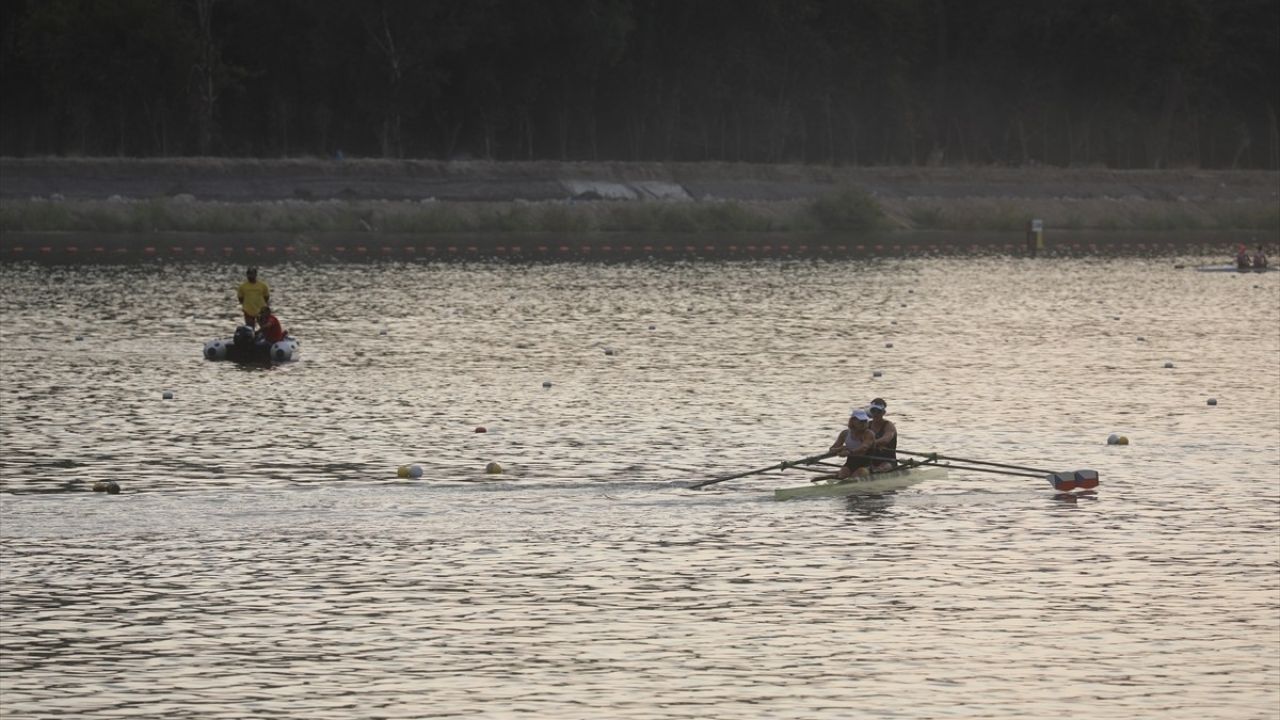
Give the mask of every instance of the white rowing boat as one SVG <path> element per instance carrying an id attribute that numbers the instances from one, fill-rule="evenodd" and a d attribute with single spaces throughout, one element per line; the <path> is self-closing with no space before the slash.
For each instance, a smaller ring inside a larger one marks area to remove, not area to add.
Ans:
<path id="1" fill-rule="evenodd" d="M 784 500 L 815 497 L 842 497 L 856 495 L 872 495 L 895 491 L 928 480 L 945 480 L 947 476 L 947 467 L 935 465 L 921 465 L 842 481 L 831 479 L 822 480 L 805 486 L 776 489 L 774 494 L 775 500 Z"/>
<path id="2" fill-rule="evenodd" d="M 1280 271 L 1280 267 L 1270 265 L 1261 267 L 1240 267 L 1234 263 L 1214 265 L 1204 265 L 1196 266 L 1195 270 L 1201 272 L 1227 272 L 1250 273 L 1263 273 Z"/>

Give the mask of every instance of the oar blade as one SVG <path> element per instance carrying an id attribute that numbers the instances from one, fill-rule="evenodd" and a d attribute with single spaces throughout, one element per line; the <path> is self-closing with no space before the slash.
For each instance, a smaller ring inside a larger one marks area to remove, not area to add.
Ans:
<path id="1" fill-rule="evenodd" d="M 1046 478 L 1055 489 L 1061 491 L 1070 491 L 1078 489 L 1092 489 L 1097 487 L 1100 483 L 1099 473 L 1095 470 L 1084 469 L 1075 471 L 1051 473 Z"/>
<path id="2" fill-rule="evenodd" d="M 1056 473 L 1051 473 L 1045 477 L 1055 490 L 1066 492 L 1076 489 L 1077 485 L 1075 479 L 1074 473 L 1070 472 L 1060 472 Z"/>
<path id="3" fill-rule="evenodd" d="M 1075 483 L 1077 487 L 1087 489 L 1096 488 L 1100 483 L 1099 473 L 1095 470 L 1085 469 L 1075 471 L 1074 476 Z"/>

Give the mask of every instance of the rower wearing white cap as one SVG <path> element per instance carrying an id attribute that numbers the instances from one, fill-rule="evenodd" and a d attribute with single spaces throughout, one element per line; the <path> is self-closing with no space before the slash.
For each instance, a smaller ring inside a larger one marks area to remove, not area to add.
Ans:
<path id="1" fill-rule="evenodd" d="M 841 431 L 830 450 L 847 459 L 838 472 L 838 478 L 843 479 L 855 476 L 865 476 L 870 474 L 870 468 L 873 462 L 870 458 L 875 442 L 875 435 L 868 427 L 870 418 L 866 412 L 859 408 L 852 411 L 849 417 L 847 429 Z"/>
<path id="2" fill-rule="evenodd" d="M 876 458 L 872 468 L 872 472 L 882 472 L 892 470 L 896 467 L 896 454 L 897 438 L 896 425 L 885 418 L 887 403 L 881 398 L 874 398 L 868 408 L 870 419 L 869 428 L 875 436 L 875 443 L 871 455 Z"/>

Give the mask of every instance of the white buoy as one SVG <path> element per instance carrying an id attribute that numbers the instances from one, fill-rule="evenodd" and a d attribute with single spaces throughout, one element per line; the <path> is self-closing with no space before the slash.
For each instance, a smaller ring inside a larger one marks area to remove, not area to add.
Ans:
<path id="1" fill-rule="evenodd" d="M 164 391 L 162 394 L 162 398 L 166 400 L 173 399 L 174 395 L 172 391 Z"/>
<path id="2" fill-rule="evenodd" d="M 1119 439 L 1120 435 L 1113 433 L 1107 437 L 1107 445 L 1114 445 L 1118 444 Z"/>
<path id="3" fill-rule="evenodd" d="M 409 477 L 415 479 L 420 478 L 423 474 L 423 470 L 420 466 L 415 464 L 408 467 L 408 473 Z"/>
<path id="4" fill-rule="evenodd" d="M 1217 402 L 1216 398 L 1209 398 L 1206 403 L 1210 406 L 1216 406 Z"/>

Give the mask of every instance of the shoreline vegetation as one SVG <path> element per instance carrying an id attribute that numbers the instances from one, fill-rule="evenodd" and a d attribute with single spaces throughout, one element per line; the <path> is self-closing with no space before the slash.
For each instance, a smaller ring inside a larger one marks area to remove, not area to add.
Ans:
<path id="1" fill-rule="evenodd" d="M 1041 219 L 1047 228 L 1099 231 L 1280 231 L 1280 173 L 1269 171 L 1118 171 L 1094 168 L 918 167 L 850 167 L 716 163 L 591 163 L 295 159 L 291 160 L 72 158 L 0 159 L 0 231 L 30 233 L 284 233 L 453 234 L 768 233 L 772 234 L 840 232 L 882 236 L 923 231 L 1022 232 L 1032 218 Z"/>

